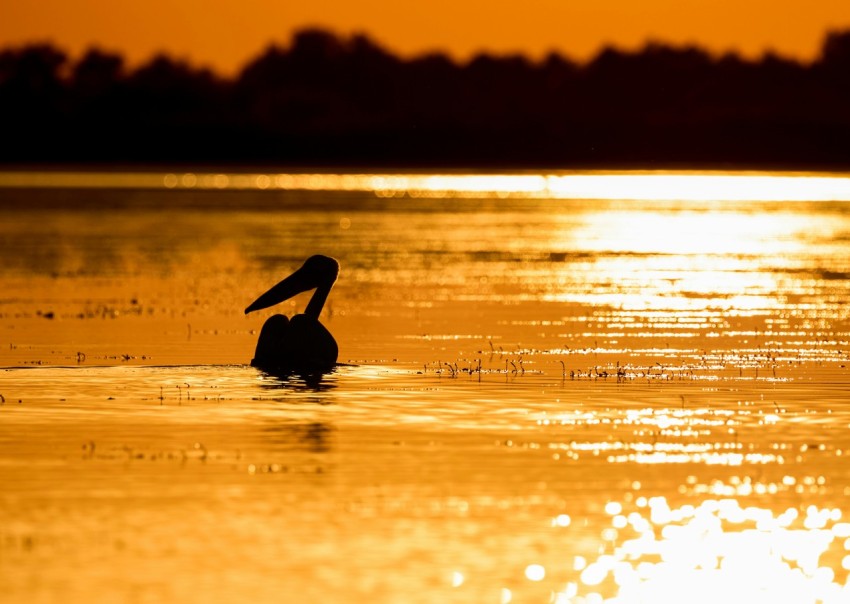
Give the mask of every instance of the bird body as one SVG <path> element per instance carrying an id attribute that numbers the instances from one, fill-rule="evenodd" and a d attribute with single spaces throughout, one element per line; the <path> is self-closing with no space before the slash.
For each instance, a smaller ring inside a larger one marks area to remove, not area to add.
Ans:
<path id="1" fill-rule="evenodd" d="M 246 314 L 275 305 L 305 291 L 316 289 L 304 313 L 296 315 L 290 319 L 277 313 L 267 320 L 260 333 L 252 365 L 267 370 L 278 372 L 312 373 L 329 371 L 337 364 L 338 346 L 332 335 L 319 320 L 319 316 L 339 273 L 338 261 L 326 256 L 317 255 L 309 257 L 300 268 L 264 293 L 245 309 Z"/>

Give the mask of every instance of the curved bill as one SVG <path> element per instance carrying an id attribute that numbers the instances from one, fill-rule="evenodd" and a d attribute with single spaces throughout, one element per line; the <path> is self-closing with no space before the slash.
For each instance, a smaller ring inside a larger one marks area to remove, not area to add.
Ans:
<path id="1" fill-rule="evenodd" d="M 300 293 L 316 287 L 316 284 L 311 282 L 304 273 L 303 266 L 261 295 L 245 309 L 245 314 L 270 307 L 282 302 Z"/>

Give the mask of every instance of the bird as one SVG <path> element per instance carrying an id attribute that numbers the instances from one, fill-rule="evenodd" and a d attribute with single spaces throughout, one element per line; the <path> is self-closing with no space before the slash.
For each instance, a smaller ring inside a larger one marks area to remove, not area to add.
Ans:
<path id="1" fill-rule="evenodd" d="M 306 260 L 300 268 L 261 295 L 245 309 L 245 314 L 270 307 L 305 291 L 316 289 L 303 314 L 296 314 L 290 319 L 279 313 L 268 318 L 261 330 L 251 365 L 260 369 L 277 373 L 324 373 L 332 370 L 336 365 L 338 354 L 338 345 L 328 329 L 320 323 L 319 317 L 339 273 L 339 262 L 325 255 L 313 255 Z"/>

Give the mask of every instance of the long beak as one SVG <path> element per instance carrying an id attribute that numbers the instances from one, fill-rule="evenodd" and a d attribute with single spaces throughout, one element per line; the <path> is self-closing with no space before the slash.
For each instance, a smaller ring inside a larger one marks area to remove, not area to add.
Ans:
<path id="1" fill-rule="evenodd" d="M 298 294 L 317 287 L 317 285 L 314 279 L 310 279 L 310 275 L 301 267 L 289 276 L 271 288 L 260 296 L 245 309 L 245 314 L 270 307 L 289 299 Z"/>
<path id="2" fill-rule="evenodd" d="M 339 264 L 335 259 L 321 255 L 314 255 L 307 259 L 303 265 L 288 277 L 267 291 L 244 310 L 246 314 L 278 304 L 298 294 L 313 289 L 317 289 L 307 307 L 304 314 L 318 320 L 320 314 L 339 272 Z"/>

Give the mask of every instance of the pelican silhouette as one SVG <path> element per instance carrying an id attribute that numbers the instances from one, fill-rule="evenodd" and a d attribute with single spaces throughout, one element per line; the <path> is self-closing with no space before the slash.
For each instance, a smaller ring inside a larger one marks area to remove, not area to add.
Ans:
<path id="1" fill-rule="evenodd" d="M 321 255 L 314 255 L 307 259 L 299 269 L 264 293 L 245 309 L 245 314 L 273 306 L 307 290 L 316 289 L 304 312 L 289 319 L 283 315 L 273 315 L 263 325 L 251 365 L 270 371 L 309 373 L 329 371 L 335 366 L 338 354 L 338 346 L 332 335 L 319 321 L 319 316 L 339 273 L 339 264 L 335 259 Z"/>

